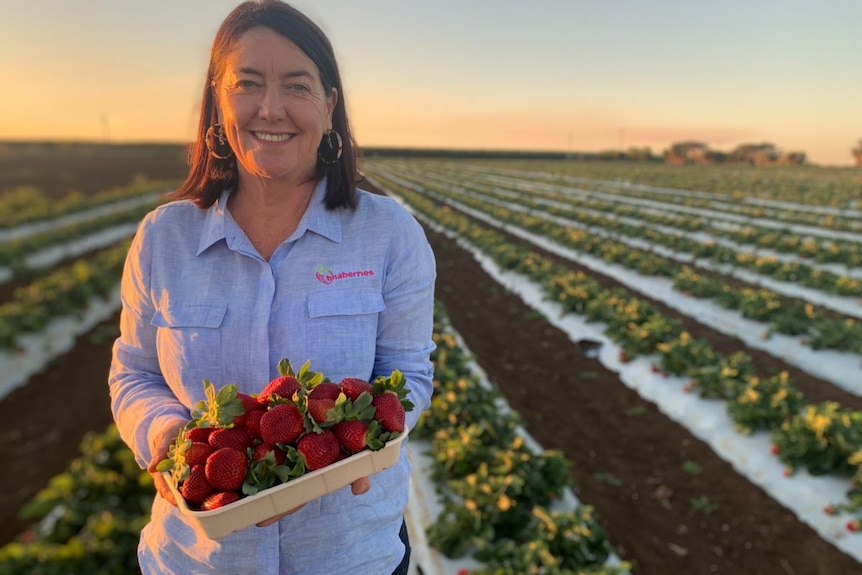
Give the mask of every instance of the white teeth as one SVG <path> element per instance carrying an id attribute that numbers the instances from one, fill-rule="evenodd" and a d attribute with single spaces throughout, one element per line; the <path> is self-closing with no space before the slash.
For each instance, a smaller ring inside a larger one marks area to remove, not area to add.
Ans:
<path id="1" fill-rule="evenodd" d="M 278 142 L 282 142 L 287 140 L 292 136 L 289 134 L 277 134 L 259 133 L 255 133 L 256 137 L 265 141 Z"/>

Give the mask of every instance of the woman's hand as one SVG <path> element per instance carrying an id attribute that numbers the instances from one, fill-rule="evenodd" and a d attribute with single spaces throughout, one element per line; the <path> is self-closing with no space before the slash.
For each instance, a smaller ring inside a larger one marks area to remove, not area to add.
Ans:
<path id="1" fill-rule="evenodd" d="M 362 477 L 351 483 L 351 490 L 354 495 L 360 495 L 366 493 L 371 487 L 370 481 L 368 477 Z M 282 518 L 292 514 L 300 510 L 306 504 L 303 504 L 275 517 L 266 520 L 257 524 L 258 527 L 265 527 L 274 524 Z"/>
<path id="2" fill-rule="evenodd" d="M 163 474 L 155 468 L 161 460 L 165 459 L 171 444 L 177 437 L 181 428 L 185 426 L 185 422 L 181 420 L 177 420 L 160 432 L 155 439 L 151 448 L 152 457 L 147 469 L 153 479 L 157 493 L 172 505 L 177 506 L 176 500 Z"/>

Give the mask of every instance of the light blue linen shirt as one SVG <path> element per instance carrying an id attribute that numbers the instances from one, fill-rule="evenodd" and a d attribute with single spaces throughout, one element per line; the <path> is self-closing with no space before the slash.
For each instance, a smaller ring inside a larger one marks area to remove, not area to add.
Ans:
<path id="1" fill-rule="evenodd" d="M 296 231 L 276 249 L 269 261 L 262 259 L 226 208 L 227 192 L 210 208 L 203 211 L 187 200 L 159 206 L 142 221 L 130 250 L 122 279 L 121 333 L 114 346 L 109 382 L 113 414 L 122 435 L 144 469 L 151 458 L 151 443 L 160 430 L 178 417 L 188 419 L 191 408 L 203 397 L 203 379 L 211 380 L 217 389 L 232 382 L 244 393 L 258 393 L 277 372 L 277 361 L 287 357 L 297 370 L 305 361 L 335 382 L 348 375 L 368 379 L 400 369 L 405 375 L 415 409 L 407 415 L 407 427 L 415 426 L 419 413 L 430 405 L 433 371 L 431 361 L 435 260 L 422 229 L 410 214 L 393 199 L 358 190 L 358 209 L 325 210 L 323 203 L 325 184 L 320 182 Z M 398 464 L 371 477 L 371 490 L 355 497 L 348 487 L 313 501 L 268 528 L 250 527 L 219 540 L 211 540 L 161 497 L 155 498 L 151 521 L 140 534 L 139 557 L 143 574 L 217 574 L 389 575 L 401 561 L 405 549 L 398 535 L 408 494 L 409 462 L 403 449 Z"/>

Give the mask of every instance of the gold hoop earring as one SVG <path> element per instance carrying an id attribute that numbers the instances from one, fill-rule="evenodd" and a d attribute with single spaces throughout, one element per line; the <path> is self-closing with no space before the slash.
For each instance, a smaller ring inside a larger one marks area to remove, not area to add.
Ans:
<path id="1" fill-rule="evenodd" d="M 223 127 L 219 122 L 210 126 L 207 130 L 205 136 L 205 144 L 210 155 L 215 158 L 221 160 L 226 160 L 231 158 L 234 154 L 232 149 L 226 138 Z"/>

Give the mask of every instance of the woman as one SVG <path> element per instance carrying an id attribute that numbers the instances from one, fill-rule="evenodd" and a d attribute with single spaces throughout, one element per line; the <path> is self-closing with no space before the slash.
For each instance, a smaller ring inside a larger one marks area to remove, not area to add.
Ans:
<path id="1" fill-rule="evenodd" d="M 144 218 L 130 250 L 122 281 L 121 333 L 115 344 L 109 381 L 114 419 L 141 466 L 153 472 L 195 404 L 203 398 L 203 378 L 219 386 L 234 382 L 244 393 L 257 393 L 277 372 L 277 362 L 285 356 L 297 367 L 306 361 L 334 381 L 350 376 L 370 379 L 400 369 L 405 375 L 415 409 L 406 415 L 411 428 L 430 401 L 434 259 L 420 225 L 395 201 L 355 189 L 357 170 L 340 77 L 330 43 L 318 27 L 296 10 L 277 0 L 241 3 L 224 21 L 215 37 L 204 91 L 198 137 L 191 151 L 189 176 L 170 202 Z M 408 491 L 409 463 L 403 450 L 397 465 L 309 503 L 291 513 L 213 541 L 194 528 L 177 509 L 160 474 L 153 473 L 158 491 L 150 521 L 141 534 L 139 558 L 143 573 L 372 574 L 406 573 L 409 551 L 402 519 Z"/>

